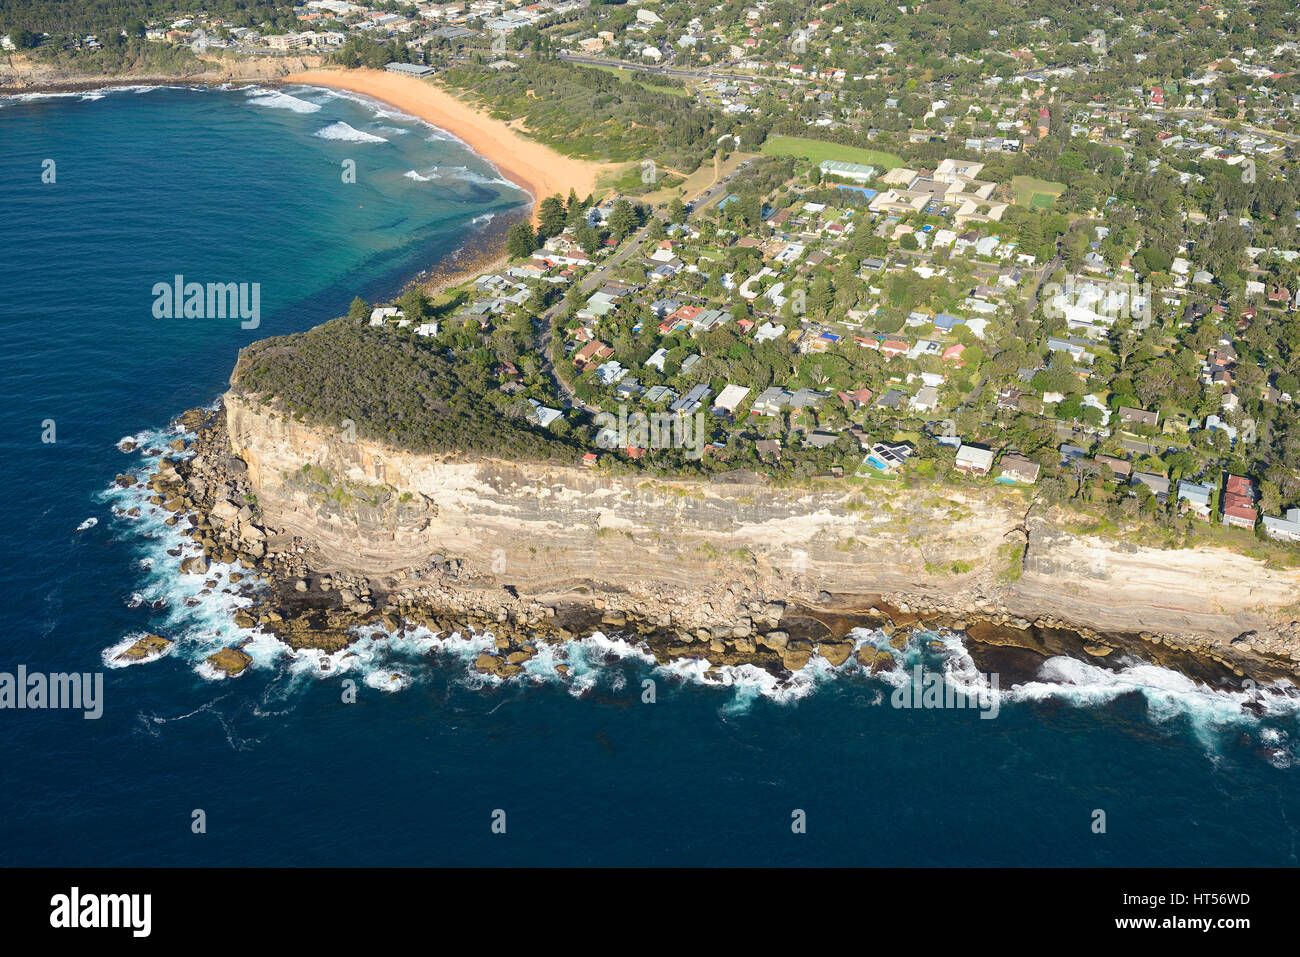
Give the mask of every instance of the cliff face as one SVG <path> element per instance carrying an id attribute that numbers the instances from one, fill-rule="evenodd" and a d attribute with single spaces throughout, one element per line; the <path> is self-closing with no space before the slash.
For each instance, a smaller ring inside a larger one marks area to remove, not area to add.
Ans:
<path id="1" fill-rule="evenodd" d="M 274 56 L 221 57 L 209 55 L 197 58 L 200 62 L 191 71 L 181 70 L 169 72 L 146 68 L 127 67 L 117 73 L 77 72 L 66 67 L 41 61 L 19 54 L 12 54 L 0 59 L 0 88 L 17 90 L 84 89 L 127 82 L 143 83 L 181 81 L 193 83 L 214 83 L 278 79 L 287 75 L 319 67 L 324 57 L 309 54 Z"/>
<path id="2" fill-rule="evenodd" d="M 1007 487 L 977 494 L 830 481 L 799 489 L 774 488 L 755 479 L 700 483 L 611 475 L 576 467 L 418 456 L 296 422 L 234 391 L 226 396 L 226 422 L 233 453 L 244 460 L 265 524 L 315 543 L 324 567 L 376 577 L 427 565 L 433 556 L 459 559 L 469 573 L 533 596 L 555 595 L 585 588 L 708 616 L 719 595 L 738 589 L 773 600 L 827 601 L 827 592 L 843 605 L 864 607 L 878 596 L 921 602 L 949 610 L 1006 614 L 1032 621 L 1046 617 L 1102 632 L 1161 632 L 1288 657 L 1300 644 L 1280 630 L 1294 615 L 1284 609 L 1300 599 L 1300 575 L 1222 549 L 1160 550 L 1064 532 L 1032 506 L 1029 491 Z"/>

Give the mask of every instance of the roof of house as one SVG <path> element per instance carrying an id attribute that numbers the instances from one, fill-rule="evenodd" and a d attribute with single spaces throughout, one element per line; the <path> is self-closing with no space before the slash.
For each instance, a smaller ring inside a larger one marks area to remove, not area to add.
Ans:
<path id="1" fill-rule="evenodd" d="M 999 462 L 1004 474 L 1009 473 L 1015 477 L 1024 479 L 1028 481 L 1036 481 L 1041 468 L 1040 464 L 1017 454 L 1005 454 Z"/>
<path id="2" fill-rule="evenodd" d="M 979 446 L 963 444 L 958 449 L 955 462 L 960 467 L 965 467 L 986 471 L 990 469 L 993 463 L 995 453 L 991 450 Z"/>

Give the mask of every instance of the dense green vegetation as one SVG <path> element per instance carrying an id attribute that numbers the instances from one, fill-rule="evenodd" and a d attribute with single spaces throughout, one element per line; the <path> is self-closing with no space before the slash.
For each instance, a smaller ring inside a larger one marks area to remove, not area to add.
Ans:
<path id="1" fill-rule="evenodd" d="M 566 154 L 608 162 L 652 160 L 661 165 L 688 172 L 713 155 L 717 116 L 710 111 L 635 83 L 626 83 L 607 71 L 575 67 L 551 60 L 520 60 L 518 69 L 496 71 L 482 65 L 457 65 L 440 75 L 448 86 L 478 98 L 499 118 L 522 119 L 533 136 Z"/>
<path id="2" fill-rule="evenodd" d="M 241 354 L 239 387 L 250 393 L 278 400 L 292 413 L 315 425 L 342 429 L 344 418 L 355 422 L 358 437 L 386 442 L 416 452 L 469 452 L 543 460 L 576 460 L 578 447 L 534 428 L 526 419 L 528 404 L 498 391 L 485 363 L 457 360 L 399 328 L 372 329 L 359 320 L 345 316 L 298 335 L 271 338 L 254 343 Z"/>

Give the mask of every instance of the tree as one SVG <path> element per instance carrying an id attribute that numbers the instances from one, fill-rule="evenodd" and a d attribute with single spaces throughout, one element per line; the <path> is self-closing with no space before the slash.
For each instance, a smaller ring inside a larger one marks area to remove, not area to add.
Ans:
<path id="1" fill-rule="evenodd" d="M 507 252 L 511 258 L 528 258 L 537 247 L 537 236 L 530 223 L 525 221 L 517 223 L 510 228 L 507 237 Z"/>
<path id="2" fill-rule="evenodd" d="M 558 195 L 544 198 L 539 206 L 539 237 L 545 239 L 559 234 L 565 228 L 567 214 L 563 203 Z"/>
<path id="3" fill-rule="evenodd" d="M 358 296 L 351 301 L 348 314 L 351 319 L 356 320 L 361 320 L 367 318 L 370 314 L 372 306 L 364 300 Z"/>
<path id="4" fill-rule="evenodd" d="M 414 323 L 422 323 L 428 315 L 429 301 L 422 288 L 418 286 L 411 286 L 399 297 L 398 302 L 403 314 L 404 318 Z"/>
<path id="5" fill-rule="evenodd" d="M 600 235 L 592 226 L 584 224 L 576 229 L 574 233 L 575 239 L 584 252 L 589 256 L 594 255 L 600 247 L 601 241 Z"/>
<path id="6" fill-rule="evenodd" d="M 630 203 L 626 200 L 617 200 L 609 217 L 609 226 L 614 237 L 620 242 L 635 229 L 637 221 L 636 213 Z"/>

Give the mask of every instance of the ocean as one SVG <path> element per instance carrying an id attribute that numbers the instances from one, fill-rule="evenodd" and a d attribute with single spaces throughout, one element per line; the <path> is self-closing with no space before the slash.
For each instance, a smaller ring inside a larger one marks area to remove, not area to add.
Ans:
<path id="1" fill-rule="evenodd" d="M 0 671 L 104 672 L 103 717 L 88 721 L 76 710 L 0 710 L 0 862 L 9 865 L 1210 865 L 1296 864 L 1298 705 L 1285 694 L 1269 695 L 1263 718 L 1242 710 L 1244 694 L 1213 690 L 1143 662 L 1052 660 L 999 689 L 996 719 L 971 709 L 891 707 L 901 675 L 872 677 L 854 664 L 813 663 L 785 686 L 750 667 L 711 677 L 690 666 L 664 668 L 617 635 L 591 635 L 566 650 L 571 675 L 560 677 L 550 649 L 505 683 L 471 669 L 485 636 L 365 637 L 323 673 L 317 653 L 293 653 L 266 636 L 252 641 L 253 667 L 236 679 L 222 679 L 202 663 L 214 649 L 243 637 L 232 618 L 240 598 L 177 576 L 179 535 L 136 491 L 115 486 L 118 473 L 142 474 L 177 433 L 168 423 L 184 409 L 216 402 L 240 347 L 257 338 L 302 330 L 345 311 L 354 294 L 372 300 L 393 294 L 417 271 L 465 251 L 492 216 L 518 215 L 526 198 L 456 140 L 379 104 L 322 89 L 137 89 L 0 99 L 0 183 L 3 343 Z M 154 318 L 154 284 L 185 281 L 260 283 L 261 320 Z M 980 682 L 959 632 L 918 637 L 905 661 L 954 682 Z M 147 631 L 177 639 L 164 658 L 128 667 L 108 667 L 113 654 Z M 858 631 L 859 643 L 886 644 L 883 633 Z"/>

